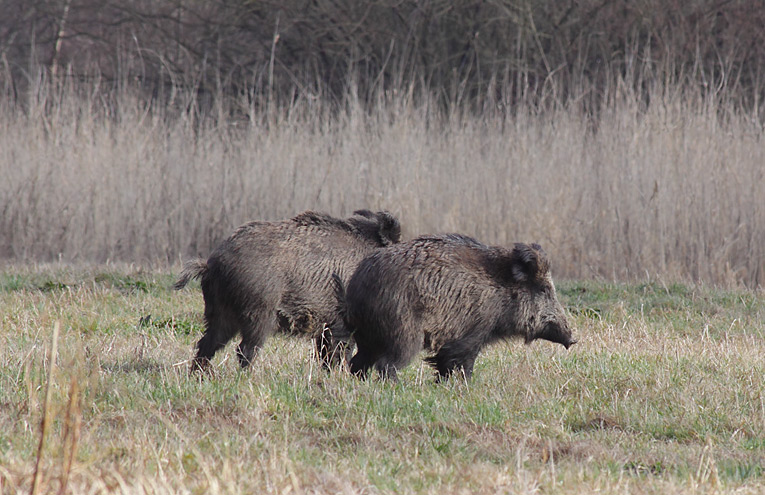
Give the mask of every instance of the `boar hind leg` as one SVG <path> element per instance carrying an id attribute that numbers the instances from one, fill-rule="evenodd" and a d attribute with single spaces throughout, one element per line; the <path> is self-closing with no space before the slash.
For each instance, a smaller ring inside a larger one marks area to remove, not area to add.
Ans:
<path id="1" fill-rule="evenodd" d="M 236 352 L 241 369 L 247 368 L 252 362 L 258 349 L 262 346 L 263 342 L 258 343 L 254 342 L 249 339 L 243 339 L 237 347 Z"/>
<path id="2" fill-rule="evenodd" d="M 196 344 L 197 352 L 192 365 L 192 370 L 205 370 L 209 368 L 210 362 L 216 352 L 226 345 L 234 336 L 238 331 L 237 325 L 223 312 L 208 311 L 206 314 L 206 330 L 203 336 Z"/>
<path id="3" fill-rule="evenodd" d="M 259 334 L 253 337 L 243 338 L 236 350 L 237 357 L 241 368 L 243 369 L 248 367 L 252 362 L 257 352 L 263 345 L 266 339 L 265 335 Z"/>
<path id="4" fill-rule="evenodd" d="M 261 348 L 269 336 L 274 333 L 277 327 L 277 322 L 274 316 L 269 317 L 261 313 L 242 322 L 242 339 L 236 351 L 239 362 L 241 368 L 247 368 L 251 363 L 258 350 Z"/>
<path id="5" fill-rule="evenodd" d="M 423 337 L 417 328 L 402 326 L 400 331 L 396 332 L 392 338 L 380 344 L 382 347 L 375 365 L 380 377 L 385 380 L 397 381 L 397 371 L 407 366 L 422 349 Z"/>

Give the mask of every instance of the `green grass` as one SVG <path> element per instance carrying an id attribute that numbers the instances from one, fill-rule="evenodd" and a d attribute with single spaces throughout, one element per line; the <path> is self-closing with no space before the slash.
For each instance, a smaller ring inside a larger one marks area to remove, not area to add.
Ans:
<path id="1" fill-rule="evenodd" d="M 202 379 L 188 374 L 188 360 L 203 329 L 201 294 L 197 285 L 180 292 L 172 291 L 173 274 L 125 266 L 75 267 L 58 266 L 6 267 L 0 274 L 0 493 L 28 493 L 31 489 L 43 416 L 53 327 L 59 322 L 58 352 L 47 415 L 52 421 L 40 459 L 46 491 L 58 491 L 66 473 L 71 493 L 534 493 L 763 493 L 765 485 L 765 298 L 761 293 L 651 282 L 634 284 L 568 281 L 559 283 L 559 294 L 581 341 L 568 351 L 547 342 L 499 344 L 479 355 L 473 380 L 434 384 L 432 371 L 418 361 L 402 371 L 398 385 L 374 380 L 360 382 L 344 373 L 325 374 L 313 359 L 310 341 L 278 336 L 269 341 L 249 371 L 238 371 L 231 344 L 214 358 L 214 376 Z M 78 407 L 68 407 L 73 382 L 78 390 Z M 75 448 L 73 468 L 66 468 L 65 458 Z"/>

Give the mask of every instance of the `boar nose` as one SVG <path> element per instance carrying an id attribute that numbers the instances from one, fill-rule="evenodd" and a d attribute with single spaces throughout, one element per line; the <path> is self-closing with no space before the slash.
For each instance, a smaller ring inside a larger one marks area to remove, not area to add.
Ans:
<path id="1" fill-rule="evenodd" d="M 569 349 L 570 346 L 575 344 L 579 341 L 576 339 L 571 339 L 566 345 L 565 343 L 565 348 L 568 349 Z"/>

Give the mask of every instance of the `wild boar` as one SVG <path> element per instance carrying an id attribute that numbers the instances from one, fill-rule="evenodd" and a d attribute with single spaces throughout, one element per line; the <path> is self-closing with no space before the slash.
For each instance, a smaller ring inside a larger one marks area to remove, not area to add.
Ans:
<path id="1" fill-rule="evenodd" d="M 394 216 L 385 211 L 357 210 L 350 218 L 340 219 L 321 213 L 306 211 L 291 219 L 278 222 L 254 221 L 241 226 L 215 249 L 207 260 L 199 259 L 187 262 L 175 288 L 181 290 L 192 278 L 200 278 L 204 298 L 206 331 L 196 345 L 197 352 L 191 369 L 206 369 L 214 354 L 239 333 L 241 340 L 236 351 L 241 367 L 248 367 L 256 351 L 276 329 L 295 334 L 306 334 L 314 337 L 319 356 L 326 368 L 335 365 L 351 352 L 348 334 L 339 335 L 324 329 L 336 319 L 336 303 L 332 279 L 333 273 L 346 281 L 360 260 L 375 249 L 397 243 L 400 239 L 400 223 Z"/>
<path id="2" fill-rule="evenodd" d="M 529 343 L 536 339 L 545 339 L 568 347 L 575 343 L 563 309 L 557 298 L 546 254 L 539 245 L 518 243 L 511 248 L 487 246 L 470 237 L 456 234 L 426 236 L 375 251 L 362 260 L 345 287 L 340 276 L 334 278 L 339 311 L 347 331 L 353 335 L 358 350 L 350 362 L 351 373 L 364 378 L 371 367 L 375 367 L 383 378 L 396 379 L 397 371 L 408 364 L 423 348 L 433 353 L 425 360 L 436 369 L 440 380 L 457 371 L 469 378 L 472 374 L 475 359 L 483 347 L 498 340 L 519 337 Z"/>

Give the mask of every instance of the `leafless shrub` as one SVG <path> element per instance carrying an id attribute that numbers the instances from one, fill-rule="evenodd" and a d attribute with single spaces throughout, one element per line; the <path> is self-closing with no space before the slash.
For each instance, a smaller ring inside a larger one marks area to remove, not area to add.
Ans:
<path id="1" fill-rule="evenodd" d="M 471 2 L 396 0 L 309 2 L 299 0 L 246 2 L 239 0 L 195 1 L 189 0 L 135 1 L 131 2 L 82 0 L 9 0 L 3 3 L 4 16 L 0 23 L 0 58 L 7 61 L 19 90 L 26 88 L 35 63 L 61 75 L 60 66 L 83 78 L 98 77 L 116 87 L 130 79 L 156 98 L 172 100 L 178 87 L 197 92 L 200 101 L 223 94 L 263 100 L 278 98 L 284 105 L 297 98 L 329 98 L 341 103 L 351 86 L 368 105 L 378 94 L 419 84 L 442 102 L 460 110 L 464 103 L 478 110 L 530 101 L 545 105 L 585 99 L 595 111 L 602 101 L 604 89 L 617 83 L 647 99 L 652 81 L 677 82 L 708 90 L 731 89 L 741 104 L 756 105 L 763 100 L 765 56 L 765 6 L 761 2 L 702 0 L 691 2 L 651 0 L 514 1 L 494 0 Z"/>

